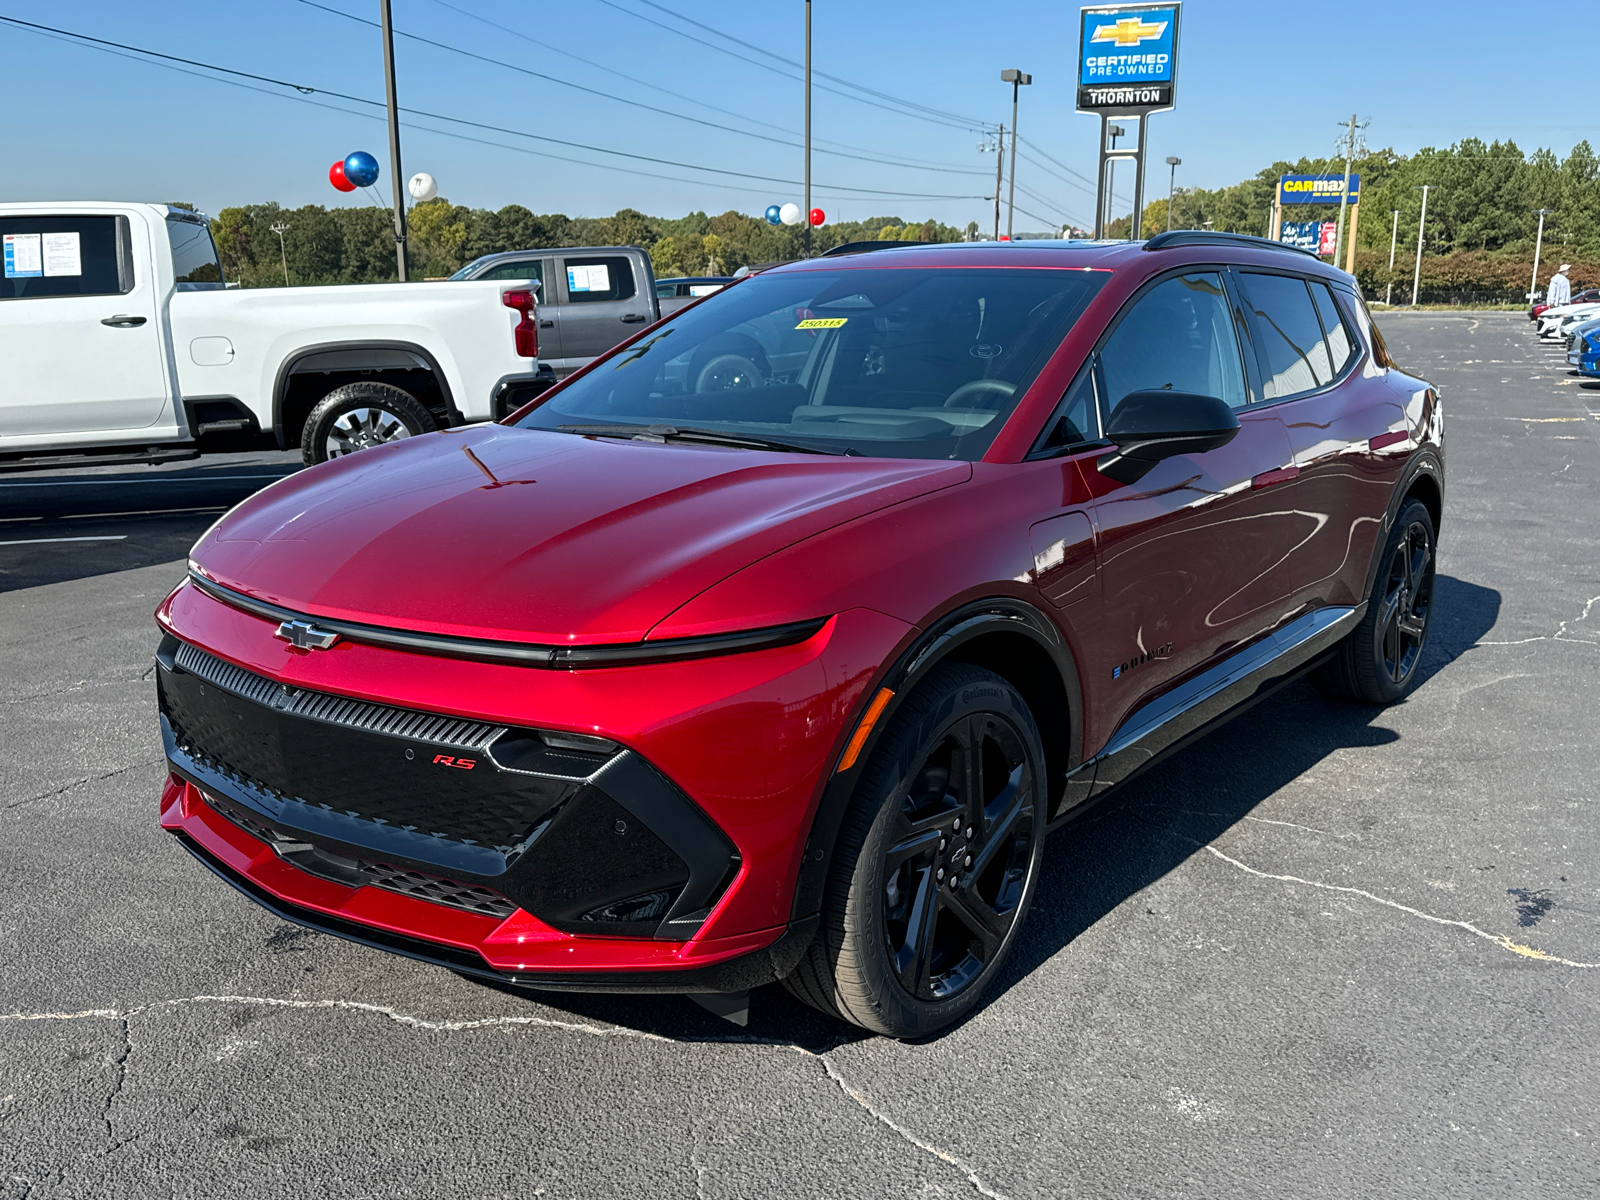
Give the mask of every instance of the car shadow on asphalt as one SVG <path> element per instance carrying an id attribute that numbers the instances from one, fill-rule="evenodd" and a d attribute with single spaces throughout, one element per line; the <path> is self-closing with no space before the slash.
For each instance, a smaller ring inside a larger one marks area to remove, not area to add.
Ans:
<path id="1" fill-rule="evenodd" d="M 1093 812 L 1052 836 L 1046 848 L 1043 873 L 1028 918 L 1008 961 L 977 1012 L 1001 1000 L 1011 987 L 1063 954 L 1079 936 L 1186 861 L 1284 787 L 1340 749 L 1396 744 L 1401 735 L 1374 725 L 1385 709 L 1328 699 L 1303 680 L 1272 694 L 1271 702 L 1252 709 L 1133 780 Z M 752 992 L 749 1026 L 742 1030 L 675 996 L 617 996 L 540 993 L 537 1001 L 582 1019 L 601 1021 L 681 1041 L 779 1042 L 816 1052 L 871 1036 L 826 1019 L 774 985 Z M 1502 604 L 1499 591 L 1442 574 L 1436 578 L 1434 623 L 1420 669 L 1420 689 L 1494 627 Z"/>

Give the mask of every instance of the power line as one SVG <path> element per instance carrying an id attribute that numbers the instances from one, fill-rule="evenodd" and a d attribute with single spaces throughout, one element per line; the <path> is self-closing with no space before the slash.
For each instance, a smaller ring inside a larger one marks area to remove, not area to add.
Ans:
<path id="1" fill-rule="evenodd" d="M 107 47 L 293 90 L 302 94 L 288 99 L 319 95 L 377 108 L 386 108 L 385 102 L 297 83 L 90 36 L 1 15 L 0 22 L 101 47 Z M 430 119 L 586 151 L 682 169 L 797 187 L 797 181 L 643 155 L 530 133 L 525 131 L 414 108 L 400 110 Z M 960 200 L 983 198 L 973 195 L 907 193 L 839 185 L 819 185 L 831 192 L 847 192 L 865 197 L 888 199 Z M 413 126 L 445 136 L 480 142 L 484 140 L 421 126 Z M 361 115 L 330 105 L 318 104 L 351 115 Z M 592 166 L 605 165 L 562 159 Z M 507 149 L 517 149 L 488 141 Z M 704 181 L 677 180 L 692 183 Z"/>
<path id="2" fill-rule="evenodd" d="M 1021 144 L 1026 145 L 1060 169 L 1090 185 L 1095 183 L 1086 176 L 1056 159 L 1028 139 L 1019 138 L 1017 139 Z"/>
<path id="3" fill-rule="evenodd" d="M 887 102 L 918 110 L 930 115 L 985 128 L 987 124 L 975 118 L 946 112 L 912 101 L 908 101 L 823 72 L 814 71 L 813 74 Z M 767 56 L 796 69 L 804 69 L 801 64 L 764 48 L 742 40 L 714 27 L 693 19 L 652 0 L 636 1 L 745 48 Z"/>
<path id="4" fill-rule="evenodd" d="M 526 34 L 516 29 L 489 19 L 445 0 L 431 0 L 438 6 L 544 49 L 628 81 L 742 121 L 780 132 L 791 132 L 787 127 L 732 110 L 725 109 L 687 94 L 675 92 L 656 83 L 633 76 Z M 916 160 L 897 155 L 885 155 L 879 150 L 817 137 L 813 143 L 818 147 L 832 146 L 847 150 L 859 151 L 873 156 L 872 161 L 880 161 L 886 164 L 936 168 L 987 176 L 987 170 L 971 171 L 960 164 Z"/>
<path id="5" fill-rule="evenodd" d="M 796 149 L 803 148 L 801 143 L 741 129 L 619 96 L 512 63 L 497 59 L 419 35 L 396 29 L 395 35 L 426 45 L 625 105 L 707 127 Z M 297 0 L 303 5 L 374 28 L 379 28 L 378 23 L 312 0 Z M 840 151 L 827 150 L 821 152 L 841 157 L 876 163 L 882 161 L 878 156 L 854 154 Z M 985 176 L 987 172 L 939 167 L 919 167 L 914 169 Z"/>
<path id="6" fill-rule="evenodd" d="M 1028 154 L 1019 152 L 1019 157 L 1023 160 L 1052 178 L 1069 186 L 1076 188 L 1090 195 L 1095 195 L 1094 189 L 1079 183 L 1060 174 L 1044 164 L 1034 159 Z"/>
<path id="7" fill-rule="evenodd" d="M 618 4 L 613 0 L 598 0 L 598 2 L 634 18 L 725 55 L 769 71 L 791 81 L 799 82 L 800 78 L 770 64 L 736 53 L 725 46 L 717 45 Z M 975 123 L 960 119 L 953 121 L 891 107 L 864 97 L 821 84 L 813 84 L 816 89 L 901 116 L 910 117 L 946 127 L 972 131 L 976 123 L 978 132 L 990 132 L 994 126 L 981 122 Z"/>

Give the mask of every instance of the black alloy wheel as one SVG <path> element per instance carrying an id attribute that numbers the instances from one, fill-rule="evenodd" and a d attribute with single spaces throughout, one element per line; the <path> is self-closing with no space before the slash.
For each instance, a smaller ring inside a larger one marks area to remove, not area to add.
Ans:
<path id="1" fill-rule="evenodd" d="M 947 663 L 935 669 L 900 709 L 864 771 L 839 838 L 818 937 L 787 984 L 803 1001 L 865 1028 L 895 1037 L 917 1037 L 944 1029 L 975 1007 L 1013 942 L 1036 884 L 1044 837 L 1043 753 L 1037 729 L 1022 696 L 1002 676 L 974 666 Z"/>
<path id="2" fill-rule="evenodd" d="M 1432 616 L 1436 560 L 1434 524 L 1426 506 L 1414 499 L 1405 502 L 1391 527 L 1363 620 L 1312 678 L 1328 694 L 1372 704 L 1391 704 L 1401 699 L 1414 687 Z"/>

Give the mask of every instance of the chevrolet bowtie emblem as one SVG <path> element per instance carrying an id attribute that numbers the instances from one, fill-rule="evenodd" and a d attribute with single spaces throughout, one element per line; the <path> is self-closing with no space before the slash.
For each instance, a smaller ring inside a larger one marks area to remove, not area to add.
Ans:
<path id="1" fill-rule="evenodd" d="M 1138 17 L 1119 18 L 1114 24 L 1103 25 L 1096 28 L 1090 39 L 1091 43 L 1111 42 L 1120 47 L 1138 46 L 1144 40 L 1159 38 L 1167 28 L 1167 22 L 1144 22 Z"/>
<path id="2" fill-rule="evenodd" d="M 340 638 L 340 634 L 319 628 L 313 623 L 301 620 L 293 620 L 281 623 L 275 632 L 275 636 L 289 642 L 298 648 L 312 650 L 325 650 L 331 648 Z"/>

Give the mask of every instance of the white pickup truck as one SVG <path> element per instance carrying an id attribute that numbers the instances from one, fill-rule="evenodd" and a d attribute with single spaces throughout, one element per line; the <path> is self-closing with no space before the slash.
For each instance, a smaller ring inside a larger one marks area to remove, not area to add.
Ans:
<path id="1" fill-rule="evenodd" d="M 482 281 L 448 287 L 396 284 L 242 290 L 226 286 L 205 217 L 181 209 L 146 203 L 0 203 L 5 275 L 0 280 L 0 470 L 94 462 L 154 461 L 195 455 L 212 434 L 252 432 L 275 437 L 280 449 L 298 445 L 309 463 L 438 428 L 502 417 L 555 379 L 549 364 L 539 364 L 533 287 L 527 282 Z"/>

